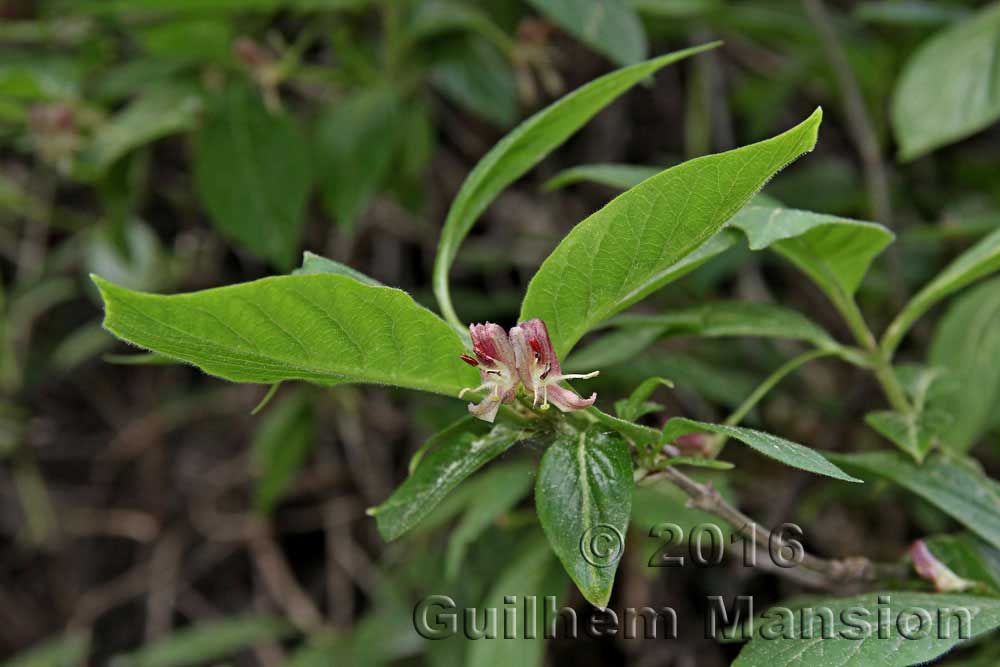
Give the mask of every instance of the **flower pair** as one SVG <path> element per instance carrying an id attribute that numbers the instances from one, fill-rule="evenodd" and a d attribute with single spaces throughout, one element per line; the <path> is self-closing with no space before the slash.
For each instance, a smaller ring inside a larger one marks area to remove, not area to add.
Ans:
<path id="1" fill-rule="evenodd" d="M 544 323 L 541 319 L 533 319 L 522 323 L 506 332 L 501 326 L 491 323 L 469 325 L 474 356 L 462 354 L 462 359 L 479 370 L 482 382 L 479 387 L 463 389 L 459 397 L 470 391 L 488 390 L 487 396 L 477 404 L 469 404 L 469 411 L 476 417 L 488 422 L 493 422 L 501 404 L 512 402 L 521 383 L 533 396 L 533 406 L 548 409 L 550 402 L 564 412 L 576 410 L 592 405 L 596 400 L 596 393 L 585 399 L 558 384 L 567 379 L 586 379 L 598 375 L 599 371 L 586 374 L 563 374 Z"/>

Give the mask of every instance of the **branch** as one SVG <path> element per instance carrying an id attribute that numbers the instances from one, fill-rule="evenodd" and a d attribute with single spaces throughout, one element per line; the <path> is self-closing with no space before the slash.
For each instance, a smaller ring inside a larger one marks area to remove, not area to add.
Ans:
<path id="1" fill-rule="evenodd" d="M 666 479 L 672 482 L 690 497 L 688 506 L 702 510 L 723 519 L 739 532 L 754 539 L 757 544 L 771 544 L 774 539 L 778 545 L 784 543 L 777 534 L 761 525 L 728 503 L 711 484 L 702 484 L 673 468 L 669 468 L 649 474 L 640 480 L 645 483 L 659 479 Z M 799 565 L 803 568 L 823 577 L 824 587 L 831 588 L 838 584 L 853 582 L 870 582 L 887 578 L 905 578 L 909 571 L 905 565 L 890 563 L 876 563 L 864 557 L 851 557 L 843 559 L 825 559 L 803 552 Z M 773 568 L 773 573 L 804 581 L 803 577 L 795 576 L 793 568 Z M 818 584 L 820 580 L 813 579 L 814 584 Z"/>

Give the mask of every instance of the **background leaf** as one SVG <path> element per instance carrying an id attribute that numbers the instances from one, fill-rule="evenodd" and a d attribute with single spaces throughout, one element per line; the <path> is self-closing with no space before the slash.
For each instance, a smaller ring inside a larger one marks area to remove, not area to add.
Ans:
<path id="1" fill-rule="evenodd" d="M 636 12 L 626 0 L 528 0 L 530 4 L 572 35 L 619 65 L 631 65 L 645 58 L 648 50 L 646 37 L 641 20 Z"/>
<path id="2" fill-rule="evenodd" d="M 256 509 L 264 513 L 270 513 L 287 487 L 303 466 L 314 441 L 314 421 L 307 395 L 300 391 L 280 401 L 267 412 L 256 432 L 251 448 L 255 464 L 261 475 L 257 483 L 255 498 Z"/>
<path id="3" fill-rule="evenodd" d="M 923 539 L 925 544 L 934 556 L 960 578 L 978 583 L 989 589 L 994 596 L 1000 596 L 1000 550 L 987 544 L 973 535 L 963 533 L 952 535 L 939 535 Z"/>
<path id="4" fill-rule="evenodd" d="M 590 164 L 567 168 L 545 182 L 542 190 L 551 191 L 582 182 L 591 182 L 622 190 L 626 190 L 661 172 L 663 168 L 623 164 Z"/>
<path id="5" fill-rule="evenodd" d="M 479 376 L 457 358 L 465 351 L 460 338 L 443 322 L 400 290 L 367 286 L 347 276 L 321 274 L 271 277 L 243 284 L 178 295 L 154 295 L 127 290 L 93 276 L 105 302 L 105 328 L 122 339 L 149 350 L 196 365 L 205 372 L 233 381 L 272 384 L 281 380 L 298 379 L 320 383 L 365 382 L 395 385 L 453 396 L 465 386 L 475 386 Z"/>
<path id="6" fill-rule="evenodd" d="M 118 667 L 188 667 L 192 665 L 208 664 L 228 657 L 239 650 L 261 643 L 280 639 L 290 634 L 291 628 L 285 622 L 267 617 L 232 617 L 224 620 L 204 622 L 178 631 L 163 639 L 153 642 L 130 654 L 116 656 L 112 662 Z"/>
<path id="7" fill-rule="evenodd" d="M 311 252 L 307 251 L 303 254 L 302 265 L 293 271 L 292 275 L 332 274 L 348 276 L 366 285 L 377 287 L 384 287 L 383 284 L 351 267 Z"/>
<path id="8" fill-rule="evenodd" d="M 200 137 L 194 164 L 194 173 L 199 192 L 214 223 L 222 234 L 242 245 L 258 256 L 269 260 L 284 271 L 290 269 L 298 250 L 305 219 L 305 209 L 313 178 L 306 144 L 292 116 L 268 113 L 256 93 L 237 87 L 231 87 L 214 109 Z"/>
<path id="9" fill-rule="evenodd" d="M 914 54 L 907 63 L 896 85 L 891 111 L 892 126 L 900 147 L 899 153 L 901 160 L 911 160 L 983 129 L 1000 118 L 1000 70 L 997 66 L 996 46 L 1000 38 L 1000 3 L 993 2 L 975 15 L 935 35 Z"/>
<path id="10" fill-rule="evenodd" d="M 672 277 L 672 267 L 711 238 L 776 172 L 814 146 L 822 114 L 819 109 L 806 121 L 777 137 L 728 152 L 695 159 L 662 172 L 621 195 L 575 227 L 544 262 L 530 282 L 522 307 L 521 320 L 539 317 L 546 322 L 557 354 L 563 357 L 586 332 L 604 320 L 657 289 Z M 676 200 L 665 193 L 685 192 L 684 200 Z"/>
<path id="11" fill-rule="evenodd" d="M 553 550 L 585 598 L 594 605 L 603 609 L 608 604 L 619 559 L 624 548 L 623 540 L 629 521 L 633 488 L 632 464 L 627 444 L 616 434 L 603 432 L 595 425 L 582 434 L 559 434 L 543 456 L 539 469 L 536 487 L 536 506 L 539 519 Z M 611 555 L 617 547 L 617 557 L 603 558 L 600 553 L 584 556 L 594 538 L 601 542 L 597 549 L 607 549 Z"/>
<path id="12" fill-rule="evenodd" d="M 380 534 L 388 541 L 398 538 L 415 525 L 435 507 L 453 488 L 486 463 L 500 455 L 524 437 L 523 432 L 499 423 L 486 434 L 477 434 L 450 429 L 444 434 L 437 436 L 438 445 L 425 455 L 414 471 L 383 504 L 369 510 L 369 514 L 375 517 Z"/>
<path id="13" fill-rule="evenodd" d="M 862 481 L 847 474 L 815 450 L 768 433 L 742 427 L 706 423 L 680 417 L 669 419 L 663 430 L 664 441 L 670 442 L 681 435 L 698 432 L 714 433 L 731 437 L 749 446 L 758 452 L 792 467 L 849 482 L 860 482 Z"/>

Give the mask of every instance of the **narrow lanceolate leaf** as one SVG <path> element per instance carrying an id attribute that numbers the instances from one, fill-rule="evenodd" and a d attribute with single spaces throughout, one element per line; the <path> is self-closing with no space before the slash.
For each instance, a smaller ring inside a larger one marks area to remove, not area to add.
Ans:
<path id="1" fill-rule="evenodd" d="M 943 299 L 966 286 L 1000 269 L 1000 230 L 996 230 L 981 240 L 955 260 L 912 298 L 887 329 L 882 342 L 882 349 L 891 355 L 913 323 L 934 305 Z"/>
<path id="2" fill-rule="evenodd" d="M 496 609 L 498 614 L 511 607 L 510 598 L 514 598 L 516 607 L 520 610 L 506 627 L 498 615 L 497 626 L 501 629 L 495 638 L 478 641 L 468 641 L 468 654 L 463 664 L 469 667 L 540 667 L 543 663 L 546 632 L 545 610 L 548 599 L 554 597 L 559 608 L 559 598 L 565 590 L 566 579 L 552 553 L 540 536 L 535 536 L 517 550 L 517 557 L 499 573 L 496 581 L 480 604 L 480 609 Z M 536 613 L 529 613 L 528 608 L 534 609 Z"/>
<path id="3" fill-rule="evenodd" d="M 89 652 L 90 640 L 86 634 L 66 634 L 68 635 L 47 640 L 13 656 L 5 665 L 20 667 L 74 667 L 87 663 L 87 657 Z"/>
<path id="4" fill-rule="evenodd" d="M 382 283 L 346 265 L 308 251 L 303 254 L 302 265 L 293 271 L 291 275 L 308 275 L 321 273 L 342 275 L 347 276 L 367 285 L 377 287 L 384 287 Z"/>
<path id="5" fill-rule="evenodd" d="M 632 65 L 647 56 L 647 42 L 642 23 L 637 13 L 627 0 L 529 0 L 529 4 L 581 41 L 619 65 Z"/>
<path id="6" fill-rule="evenodd" d="M 995 547 L 1000 548 L 1000 484 L 987 476 L 972 461 L 942 456 L 930 457 L 921 465 L 915 465 L 898 454 L 890 452 L 869 452 L 850 455 L 830 455 L 834 460 L 849 469 L 888 479 L 934 505 Z"/>
<path id="7" fill-rule="evenodd" d="M 487 433 L 451 432 L 441 439 L 436 448 L 426 454 L 406 481 L 382 504 L 369 510 L 369 514 L 375 517 L 380 534 L 387 540 L 393 540 L 403 535 L 434 509 L 441 500 L 460 483 L 485 464 L 507 450 L 523 437 L 522 431 L 500 423 Z"/>
<path id="8" fill-rule="evenodd" d="M 284 380 L 298 379 L 323 384 L 352 382 L 386 384 L 455 396 L 464 386 L 476 386 L 477 373 L 458 359 L 464 348 L 458 336 L 441 320 L 400 290 L 365 285 L 347 276 L 322 274 L 272 277 L 248 283 L 178 295 L 155 295 L 128 290 L 93 276 L 105 303 L 105 328 L 123 340 L 156 353 L 196 365 L 205 372 L 231 381 L 272 384 Z"/>
<path id="9" fill-rule="evenodd" d="M 454 261 L 458 247 L 483 211 L 503 189 L 530 169 L 563 142 L 598 112 L 631 87 L 664 66 L 719 45 L 715 43 L 671 53 L 603 76 L 567 95 L 522 123 L 497 144 L 476 166 L 466 179 L 452 204 L 443 228 L 434 268 L 434 291 L 443 312 L 453 325 L 460 324 L 452 306 L 448 286 L 448 273 Z"/>
<path id="10" fill-rule="evenodd" d="M 732 151 L 691 160 L 654 176 L 614 199 L 609 204 L 576 226 L 541 266 L 528 287 L 521 313 L 522 319 L 541 317 L 547 324 L 558 355 L 563 357 L 583 335 L 601 322 L 659 288 L 674 275 L 673 267 L 711 238 L 779 170 L 814 146 L 822 114 L 819 109 L 806 121 L 777 137 Z"/>
<path id="11" fill-rule="evenodd" d="M 908 61 L 894 91 L 891 120 L 900 149 L 900 159 L 910 160 L 975 133 L 995 122 L 1000 115 L 1000 66 L 997 59 L 997 44 L 1000 39 L 1000 3 L 994 2 L 972 17 L 935 35 Z"/>
<path id="12" fill-rule="evenodd" d="M 200 137 L 194 167 L 196 185 L 213 222 L 222 234 L 284 270 L 291 268 L 298 249 L 305 218 L 305 208 L 313 177 L 307 146 L 291 115 L 268 113 L 255 92 L 232 86 L 213 111 Z"/>
<path id="13" fill-rule="evenodd" d="M 314 419 L 307 396 L 302 391 L 283 400 L 266 413 L 254 435 L 252 450 L 254 464 L 260 474 L 255 493 L 255 507 L 265 514 L 272 511 L 291 481 L 296 477 L 305 462 L 314 441 Z"/>
<path id="14" fill-rule="evenodd" d="M 767 206 L 750 205 L 734 216 L 731 225 L 746 233 L 751 250 L 771 248 L 789 260 L 805 273 L 836 303 L 842 302 L 854 294 L 873 260 L 893 239 L 893 234 L 881 225 L 811 212 Z"/>
<path id="15" fill-rule="evenodd" d="M 583 433 L 560 435 L 547 450 L 540 464 L 536 486 L 536 508 L 542 526 L 553 550 L 585 598 L 597 607 L 604 608 L 610 597 L 618 562 L 624 548 L 624 537 L 630 516 L 633 485 L 632 465 L 627 444 L 618 434 L 603 432 L 596 426 Z"/>
<path id="16" fill-rule="evenodd" d="M 741 652 L 732 667 L 875 667 L 907 667 L 930 662 L 957 645 L 990 632 L 1000 626 L 1000 600 L 968 595 L 950 595 L 901 591 L 874 593 L 848 598 L 814 598 L 800 605 L 772 607 L 753 622 L 752 639 Z"/>
<path id="17" fill-rule="evenodd" d="M 1000 339 L 1000 278 L 995 278 L 973 289 L 956 300 L 939 324 L 932 340 L 929 356 L 930 363 L 945 370 L 945 375 L 931 388 L 928 405 L 952 417 L 950 425 L 941 435 L 942 447 L 965 452 L 996 422 L 997 400 L 1000 396 Z"/>
<path id="18" fill-rule="evenodd" d="M 197 664 L 215 664 L 244 649 L 261 643 L 277 641 L 291 634 L 291 627 L 281 620 L 267 617 L 239 617 L 222 620 L 205 622 L 178 631 L 164 638 L 146 645 L 135 652 L 114 657 L 111 662 L 122 667 L 184 667 Z"/>
<path id="19" fill-rule="evenodd" d="M 562 171 L 547 181 L 543 186 L 544 191 L 553 191 L 574 184 L 582 182 L 591 182 L 622 190 L 626 190 L 661 172 L 663 168 L 623 164 L 592 164 L 573 167 Z"/>
<path id="20" fill-rule="evenodd" d="M 669 442 L 680 436 L 690 433 L 714 433 L 733 438 L 749 446 L 757 452 L 795 468 L 849 482 L 859 482 L 863 481 L 849 475 L 814 450 L 771 434 L 747 428 L 707 423 L 679 417 L 675 417 L 669 420 L 663 430 L 663 440 Z"/>

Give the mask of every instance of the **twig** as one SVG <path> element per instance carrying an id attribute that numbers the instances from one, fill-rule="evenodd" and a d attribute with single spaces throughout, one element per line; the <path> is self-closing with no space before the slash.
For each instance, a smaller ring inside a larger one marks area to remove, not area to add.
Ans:
<path id="1" fill-rule="evenodd" d="M 285 611 L 290 619 L 298 628 L 307 633 L 323 624 L 322 616 L 310 598 L 298 584 L 285 558 L 278 547 L 274 542 L 270 527 L 261 520 L 255 527 L 251 534 L 249 544 L 251 554 L 268 592 Z"/>
<path id="2" fill-rule="evenodd" d="M 740 532 L 754 539 L 757 544 L 767 545 L 776 540 L 779 545 L 783 543 L 779 536 L 761 525 L 728 503 L 715 488 L 708 484 L 702 484 L 673 468 L 668 468 L 646 476 L 642 481 L 646 482 L 658 479 L 667 479 L 676 485 L 690 497 L 689 506 L 708 512 L 724 520 Z M 843 559 L 823 559 L 804 552 L 797 564 L 804 568 L 825 577 L 829 585 L 850 582 L 870 582 L 885 578 L 904 578 L 908 572 L 904 565 L 875 563 L 864 557 L 851 557 Z M 793 568 L 776 568 L 774 573 L 785 574 Z"/>

